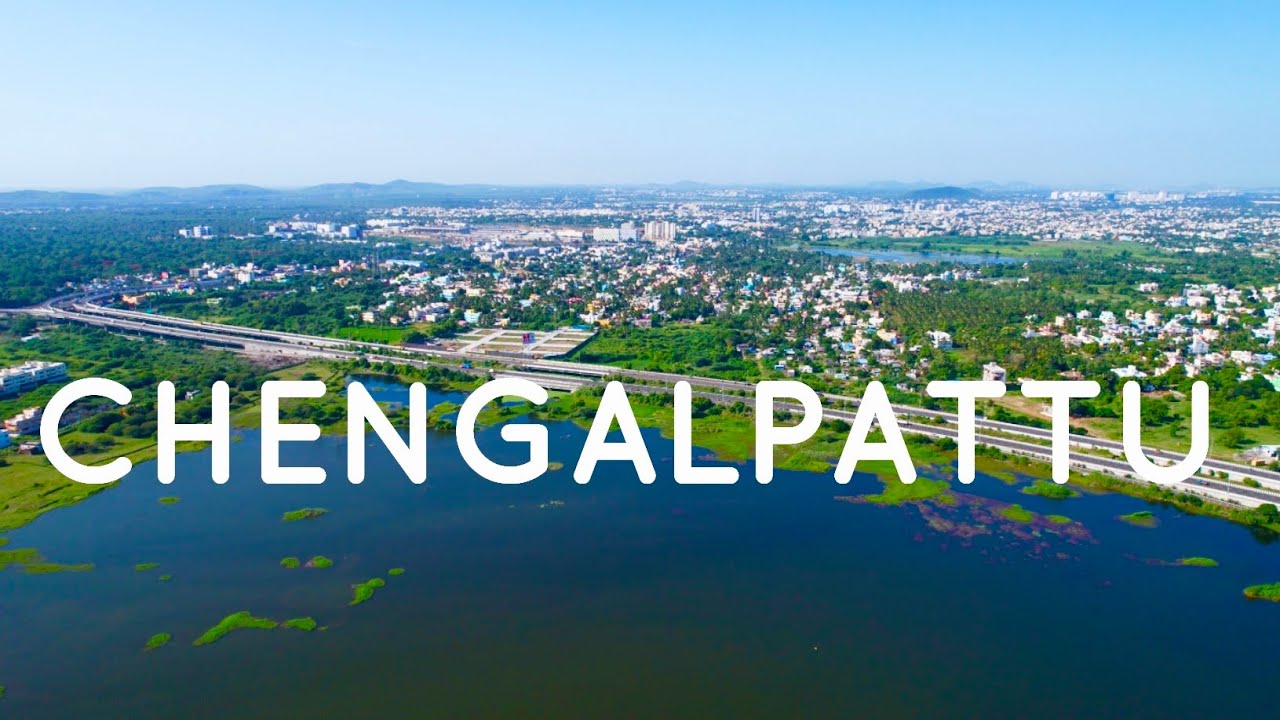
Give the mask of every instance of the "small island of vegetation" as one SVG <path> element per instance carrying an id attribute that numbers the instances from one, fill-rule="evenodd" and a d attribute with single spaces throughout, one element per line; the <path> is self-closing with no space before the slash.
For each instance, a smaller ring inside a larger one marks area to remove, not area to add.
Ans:
<path id="1" fill-rule="evenodd" d="M 1058 500 L 1070 499 L 1079 496 L 1078 492 L 1064 485 L 1041 479 L 1037 479 L 1032 484 L 1022 488 L 1020 492 L 1027 495 L 1033 495 Z"/>
<path id="2" fill-rule="evenodd" d="M 144 647 L 144 651 L 150 651 L 168 644 L 171 639 L 171 634 L 162 632 L 154 635 L 149 638 Z"/>
<path id="3" fill-rule="evenodd" d="M 1176 561 L 1176 564 L 1181 566 L 1204 567 L 1216 567 L 1220 564 L 1215 559 L 1204 557 L 1195 556 L 1191 557 L 1181 558 Z"/>
<path id="4" fill-rule="evenodd" d="M 35 575 L 51 574 L 65 572 L 86 572 L 95 569 L 95 565 L 91 563 L 64 564 L 60 563 L 43 562 L 39 563 L 28 564 L 24 566 L 24 572 L 28 574 Z"/>
<path id="5" fill-rule="evenodd" d="M 65 564 L 50 562 L 38 551 L 33 548 L 19 548 L 10 550 L 0 550 L 0 571 L 12 566 L 20 567 L 27 574 L 37 575 L 64 572 L 81 572 L 93 570 L 96 566 L 91 563 Z"/>
<path id="6" fill-rule="evenodd" d="M 313 618 L 309 617 L 292 618 L 285 621 L 284 625 L 289 628 L 295 629 L 307 632 L 313 631 L 318 625 L 317 621 Z"/>
<path id="7" fill-rule="evenodd" d="M 353 598 L 349 605 L 354 606 L 363 603 L 371 598 L 376 590 L 385 586 L 385 581 L 381 578 L 373 578 L 365 582 L 355 585 L 353 589 Z"/>
<path id="8" fill-rule="evenodd" d="M 1155 528 L 1158 524 L 1158 520 L 1151 511 L 1144 510 L 1118 516 L 1119 520 L 1138 527 L 1149 528 Z"/>
<path id="9" fill-rule="evenodd" d="M 881 505 L 898 505 L 931 501 L 946 503 L 952 502 L 953 499 L 949 492 L 950 485 L 947 481 L 918 477 L 914 483 L 886 482 L 881 493 L 850 497 L 837 497 L 837 500 L 852 502 L 863 502 Z"/>
<path id="10" fill-rule="evenodd" d="M 1034 522 L 1036 514 L 1023 508 L 1017 504 L 1013 504 L 999 510 L 999 515 L 1004 518 L 1011 521 L 1021 523 L 1029 523 Z"/>
<path id="11" fill-rule="evenodd" d="M 43 558 L 35 548 L 19 548 L 12 550 L 0 550 L 0 570 L 4 570 L 11 565 L 17 565 L 21 566 L 30 563 L 40 562 Z"/>
<path id="12" fill-rule="evenodd" d="M 240 611 L 226 617 L 216 625 L 208 630 L 195 640 L 193 645 L 198 646 L 214 643 L 232 631 L 242 629 L 274 629 L 280 624 L 272 619 L 254 617 L 249 611 Z"/>
<path id="13" fill-rule="evenodd" d="M 285 512 L 281 519 L 286 522 L 293 522 L 318 518 L 326 514 L 328 510 L 324 508 L 313 508 L 309 507 Z"/>
<path id="14" fill-rule="evenodd" d="M 1276 602 L 1280 602 L 1280 582 L 1265 584 L 1250 586 L 1243 591 L 1245 596 L 1250 599 L 1265 600 Z"/>

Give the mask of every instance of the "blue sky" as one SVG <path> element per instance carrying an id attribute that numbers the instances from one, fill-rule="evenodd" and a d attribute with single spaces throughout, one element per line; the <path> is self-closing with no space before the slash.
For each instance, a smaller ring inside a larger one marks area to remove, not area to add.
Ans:
<path id="1" fill-rule="evenodd" d="M 1138 2 L 1030 2 L 544 3 L 265 3 L 1 2 L 0 187 L 125 187 L 240 182 L 284 186 L 348 180 L 531 183 L 719 182 L 852 183 L 886 180 L 951 182 L 1022 181 L 1065 187 L 1280 186 L 1280 3 Z"/>

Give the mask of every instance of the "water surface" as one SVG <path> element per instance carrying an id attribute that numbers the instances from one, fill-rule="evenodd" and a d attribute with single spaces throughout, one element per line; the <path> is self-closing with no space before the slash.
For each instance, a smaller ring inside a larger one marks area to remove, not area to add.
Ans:
<path id="1" fill-rule="evenodd" d="M 815 251 L 828 255 L 849 257 L 879 262 L 902 264 L 943 263 L 976 264 L 1002 264 L 1026 262 L 1022 259 L 992 254 L 932 252 L 880 249 L 821 247 L 814 247 Z"/>
<path id="2" fill-rule="evenodd" d="M 1280 550 L 1227 523 L 1154 507 L 1161 524 L 1152 530 L 1125 525 L 1114 516 L 1150 507 L 1129 497 L 1093 496 L 1060 502 L 1025 496 L 995 478 L 982 476 L 965 491 L 1079 519 L 1087 532 L 1078 538 L 989 527 L 969 538 L 945 522 L 964 522 L 969 505 L 936 511 L 835 502 L 833 496 L 877 492 L 881 483 L 861 473 L 846 487 L 826 475 L 781 472 L 768 486 L 682 487 L 672 482 L 671 443 L 645 430 L 660 479 L 644 487 L 626 465 L 604 463 L 589 486 L 576 485 L 570 474 L 586 432 L 568 423 L 551 424 L 551 458 L 568 466 L 523 486 L 496 486 L 477 477 L 462 463 L 450 434 L 430 436 L 426 485 L 411 485 L 370 433 L 369 478 L 359 487 L 346 483 L 344 439 L 285 446 L 286 463 L 324 465 L 331 479 L 321 487 L 270 487 L 259 482 L 258 436 L 247 432 L 233 447 L 231 483 L 212 485 L 204 451 L 178 456 L 178 482 L 161 487 L 152 464 L 139 465 L 119 486 L 10 534 L 11 547 L 36 547 L 55 561 L 96 563 L 92 572 L 37 576 L 0 571 L 0 715 L 13 718 L 620 717 L 928 717 L 1271 716 L 1280 605 L 1244 601 L 1244 585 L 1280 579 Z M 241 631 L 207 647 L 192 647 L 194 637 L 238 609 L 277 619 L 311 614 L 328 631 Z M 388 583 L 368 603 L 348 608 L 352 584 L 381 575 Z M 491 429 L 480 433 L 480 445 L 500 462 L 524 460 Z M 318 554 L 337 560 L 326 570 L 283 570 L 280 558 Z M 1223 566 L 1207 570 L 1151 564 L 1194 554 L 1216 557 Z M 331 513 L 317 520 L 284 524 L 281 512 L 303 506 L 325 506 Z M 145 639 L 162 630 L 175 636 L 170 646 L 143 653 Z M 134 572 L 139 562 L 160 562 L 156 572 Z M 181 495 L 179 505 L 161 506 L 159 496 Z"/>

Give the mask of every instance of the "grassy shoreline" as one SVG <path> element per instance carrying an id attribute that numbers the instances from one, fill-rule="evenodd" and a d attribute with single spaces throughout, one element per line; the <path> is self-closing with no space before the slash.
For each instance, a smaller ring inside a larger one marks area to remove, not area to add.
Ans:
<path id="1" fill-rule="evenodd" d="M 313 401 L 286 398 L 281 404 L 281 417 L 284 422 L 312 422 L 320 426 L 324 435 L 343 435 L 346 431 L 344 389 L 348 375 L 385 377 L 392 382 L 423 381 L 437 391 L 466 391 L 479 382 L 446 373 L 428 377 L 387 373 L 377 369 L 327 361 L 308 361 L 264 372 L 261 381 L 316 379 L 324 381 L 329 390 L 324 399 Z M 0 534 L 26 526 L 48 512 L 80 502 L 116 484 L 86 485 L 69 480 L 54 468 L 45 455 L 19 455 L 5 454 L 0 487 Z M 65 447 L 74 444 L 103 449 L 73 456 L 77 461 L 89 465 L 105 464 L 119 457 L 128 458 L 135 467 L 157 458 L 159 445 L 154 437 L 132 438 L 72 429 L 59 435 Z M 258 429 L 261 425 L 261 405 L 259 391 L 241 392 L 242 404 L 237 408 L 233 390 L 233 405 L 230 416 L 233 436 L 239 431 Z M 180 442 L 176 445 L 179 453 L 198 451 L 206 447 L 206 443 Z M 163 504 L 174 504 L 178 498 L 167 496 L 158 500 Z M 388 413 L 394 422 L 398 414 L 394 411 Z"/>
<path id="2" fill-rule="evenodd" d="M 49 511 L 78 502 L 111 486 L 87 486 L 66 480 L 41 456 L 24 456 L 5 471 L 20 470 L 17 483 L 6 483 L 6 495 L 0 495 L 0 532 L 19 528 Z M 1026 493 L 1066 499 L 1071 487 L 1128 495 L 1194 514 L 1221 518 L 1264 532 L 1280 534 L 1280 520 L 1265 518 L 1255 511 L 1209 503 L 1194 495 L 1173 492 L 1166 488 L 1097 474 L 1072 473 L 1070 486 L 1054 486 L 1044 481 L 1030 485 Z M 422 378 L 336 363 L 312 361 L 266 373 L 264 379 L 323 379 L 331 391 L 320 401 L 289 400 L 282 404 L 282 419 L 288 422 L 315 422 L 330 436 L 346 431 L 345 406 L 340 393 L 349 375 L 381 376 L 395 382 L 411 382 Z M 754 414 L 746 403 L 730 406 L 706 404 L 695 405 L 693 425 L 695 446 L 705 448 L 720 462 L 745 464 L 754 451 Z M 570 421 L 584 428 L 590 425 L 598 405 L 599 390 L 554 394 L 546 406 L 490 404 L 479 416 L 480 427 L 493 427 L 523 415 L 543 421 Z M 774 465 L 781 470 L 831 473 L 843 447 L 849 429 L 842 422 L 825 422 L 811 439 L 799 445 L 778 447 Z M 980 447 L 977 461 L 979 471 L 1008 483 L 1018 482 L 1021 476 L 1048 477 L 1049 464 Z M 639 426 L 658 429 L 665 439 L 673 437 L 674 411 L 669 395 L 633 395 L 632 406 Z M 898 482 L 892 465 L 882 460 L 860 463 L 857 469 L 875 476 L 884 484 L 883 498 L 885 502 L 944 494 L 919 480 L 911 487 Z M 923 436 L 906 436 L 915 466 L 945 471 L 956 458 L 955 448 Z M 156 458 L 155 439 L 128 440 L 104 452 L 77 458 L 87 463 L 104 462 L 122 455 L 138 464 Z M 252 429 L 260 425 L 260 400 L 256 393 L 231 415 L 234 430 Z M 476 378 L 449 377 L 431 384 L 434 389 L 465 392 L 481 382 Z M 440 431 L 451 432 L 453 423 L 444 416 L 457 408 L 446 403 L 432 412 L 431 426 Z M 387 413 L 397 425 L 407 417 L 406 408 Z M 205 444 L 182 443 L 179 452 L 200 450 Z M 91 440 L 93 435 L 72 431 L 64 437 Z"/>

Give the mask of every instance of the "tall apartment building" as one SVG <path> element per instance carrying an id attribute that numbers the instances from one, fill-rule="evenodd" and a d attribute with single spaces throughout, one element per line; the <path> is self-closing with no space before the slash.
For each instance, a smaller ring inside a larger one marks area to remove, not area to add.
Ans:
<path id="1" fill-rule="evenodd" d="M 676 234 L 676 227 L 674 223 L 666 221 L 650 221 L 645 223 L 644 230 L 644 235 L 646 240 L 652 242 L 674 242 Z"/>

